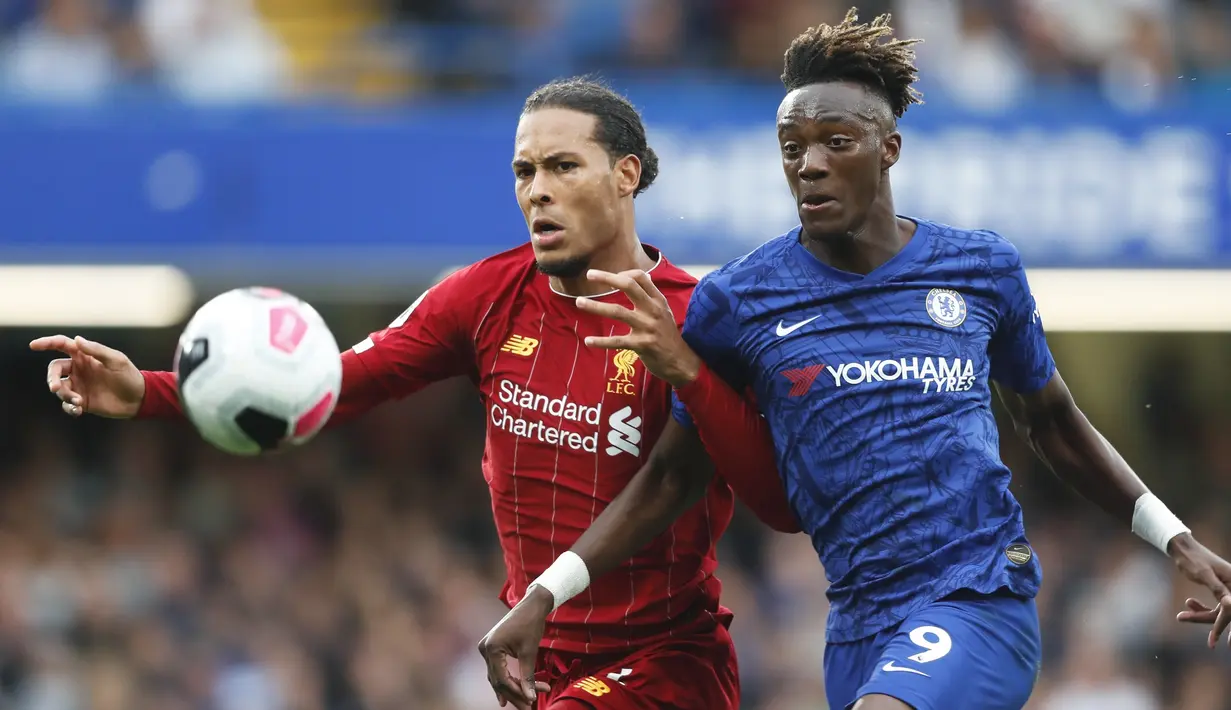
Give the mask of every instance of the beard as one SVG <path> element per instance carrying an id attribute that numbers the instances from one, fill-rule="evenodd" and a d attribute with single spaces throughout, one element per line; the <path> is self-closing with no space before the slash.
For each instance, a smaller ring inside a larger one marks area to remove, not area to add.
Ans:
<path id="1" fill-rule="evenodd" d="M 565 259 L 547 262 L 536 260 L 536 265 L 540 273 L 552 277 L 569 279 L 581 277 L 587 270 L 589 266 L 589 256 L 577 256 Z"/>

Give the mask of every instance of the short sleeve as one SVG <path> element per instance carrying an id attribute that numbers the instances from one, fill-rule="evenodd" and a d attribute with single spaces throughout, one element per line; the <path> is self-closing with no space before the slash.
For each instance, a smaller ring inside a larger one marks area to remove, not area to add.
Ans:
<path id="1" fill-rule="evenodd" d="M 745 371 L 738 357 L 737 321 L 735 315 L 735 301 L 723 284 L 711 274 L 702 279 L 695 289 L 689 302 L 682 331 L 685 342 L 698 354 L 708 367 L 737 392 L 743 392 L 748 384 Z M 694 425 L 691 416 L 677 395 L 673 393 L 672 414 L 680 424 L 691 429 Z"/>
<path id="2" fill-rule="evenodd" d="M 1051 378 L 1056 368 L 1053 357 L 1046 341 L 1042 319 L 1028 282 L 1019 253 L 1014 249 L 1008 258 L 1004 269 L 999 272 L 996 285 L 1001 304 L 1000 318 L 989 349 L 992 378 L 1019 393 L 1028 394 L 1042 389 Z"/>
<path id="3" fill-rule="evenodd" d="M 468 286 L 473 266 L 455 273 L 426 291 L 386 328 L 372 334 L 352 349 L 370 372 L 394 398 L 406 396 L 434 382 L 470 373 L 474 366 L 473 342 L 470 324 L 475 298 Z"/>

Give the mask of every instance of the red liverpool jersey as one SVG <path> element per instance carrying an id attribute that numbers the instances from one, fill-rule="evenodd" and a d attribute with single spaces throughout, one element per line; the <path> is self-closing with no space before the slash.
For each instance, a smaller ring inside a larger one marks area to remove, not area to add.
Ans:
<path id="1" fill-rule="evenodd" d="M 670 386 L 649 374 L 632 351 L 609 352 L 585 347 L 584 337 L 614 334 L 620 324 L 577 310 L 573 298 L 552 291 L 547 277 L 538 273 L 528 244 L 485 260 L 456 273 L 430 290 L 394 323 L 355 348 L 362 362 L 396 396 L 407 394 L 444 375 L 465 373 L 476 383 L 488 420 L 482 470 L 490 488 L 493 512 L 508 576 L 501 598 L 512 607 L 522 598 L 529 583 L 572 545 L 639 470 L 670 416 Z M 615 650 L 666 632 L 669 622 L 687 612 L 719 612 L 714 545 L 732 517 L 733 495 L 724 483 L 713 483 L 705 499 L 624 567 L 593 582 L 589 589 L 556 611 L 549 620 L 544 646 L 585 653 Z M 651 275 L 681 321 L 696 280 L 659 256 Z M 629 305 L 623 294 L 614 293 L 599 299 Z"/>
<path id="2" fill-rule="evenodd" d="M 538 273 L 529 244 L 464 267 L 427 291 L 385 329 L 374 334 L 343 355 L 343 390 L 330 424 L 348 420 L 383 401 L 410 395 L 434 381 L 465 375 L 476 384 L 488 419 L 483 465 L 508 576 L 500 597 L 511 607 L 521 599 L 529 583 L 566 552 L 642 466 L 671 415 L 671 387 L 649 374 L 633 351 L 608 351 L 586 347 L 584 337 L 627 332 L 624 325 L 577 310 L 574 298 L 552 291 L 548 277 Z M 549 617 L 543 647 L 578 653 L 607 653 L 669 635 L 672 627 L 704 613 L 730 618 L 720 605 L 715 545 L 733 515 L 733 495 L 729 486 L 716 476 L 704 499 L 625 565 L 600 579 Z M 754 478 L 739 489 L 762 518 L 794 525 L 773 470 L 772 447 L 755 411 L 727 388 L 706 407 L 719 428 L 706 440 L 731 440 L 731 462 Z M 657 261 L 649 275 L 669 302 L 677 321 L 681 323 L 696 280 L 651 249 Z M 179 413 L 173 374 L 146 371 L 147 391 L 141 415 L 156 416 Z M 617 292 L 591 298 L 629 306 L 626 296 Z"/>

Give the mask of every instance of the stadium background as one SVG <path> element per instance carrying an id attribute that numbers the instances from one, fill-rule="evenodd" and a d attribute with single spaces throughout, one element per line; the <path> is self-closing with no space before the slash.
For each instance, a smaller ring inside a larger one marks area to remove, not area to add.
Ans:
<path id="1" fill-rule="evenodd" d="M 30 336 L 63 329 L 123 348 L 144 368 L 168 367 L 178 328 L 194 305 L 228 287 L 258 283 L 288 288 L 318 305 L 345 344 L 388 322 L 444 270 L 524 240 L 506 166 L 521 95 L 538 81 L 596 69 L 641 106 L 662 160 L 662 178 L 638 203 L 642 237 L 703 270 L 790 226 L 793 214 L 775 157 L 772 122 L 782 49 L 806 25 L 841 19 L 847 3 L 812 0 L 7 0 L 0 2 L 0 520 L 0 707 L 28 710 L 443 710 L 495 707 L 474 644 L 503 611 L 494 598 L 503 578 L 479 464 L 484 417 L 464 383 L 446 383 L 327 435 L 301 452 L 248 461 L 212 453 L 183 425 L 67 420 L 42 385 L 44 360 L 23 350 Z M 884 0 L 862 4 L 864 17 L 893 8 L 901 34 L 927 38 L 919 53 L 927 102 L 904 120 L 905 150 L 893 182 L 903 212 L 1004 231 L 1025 252 L 1061 368 L 1092 419 L 1210 546 L 1231 555 L 1225 504 L 1231 491 L 1231 283 L 1231 132 L 1231 7 L 1223 0 Z M 1058 485 L 1006 428 L 1003 445 L 1046 575 L 1041 608 L 1047 656 L 1032 709 L 1219 710 L 1231 707 L 1228 651 L 1205 651 L 1202 632 L 1170 621 L 1191 587 L 1175 578 L 1166 560 Z M 772 536 L 742 513 L 722 543 L 725 602 L 734 609 L 747 709 L 822 709 L 823 575 L 805 538 Z"/>

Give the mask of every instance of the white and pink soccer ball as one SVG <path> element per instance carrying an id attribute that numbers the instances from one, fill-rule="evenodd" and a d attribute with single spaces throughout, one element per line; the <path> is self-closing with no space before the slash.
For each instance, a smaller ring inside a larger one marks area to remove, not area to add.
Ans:
<path id="1" fill-rule="evenodd" d="M 341 362 L 337 341 L 319 314 L 309 304 L 285 292 L 267 288 L 245 288 L 225 292 L 203 305 L 190 320 L 180 338 L 174 364 L 183 410 L 203 438 L 221 450 L 238 455 L 254 455 L 284 446 L 302 444 L 319 432 L 334 410 L 341 390 Z"/>

